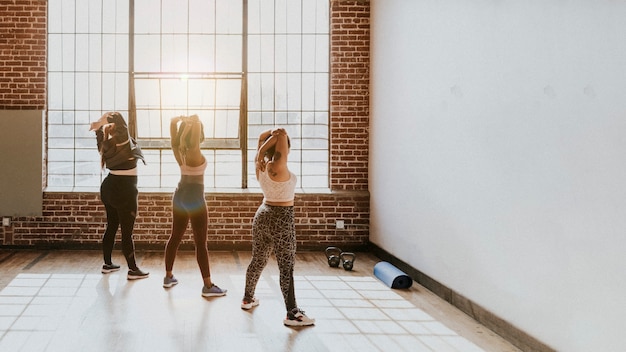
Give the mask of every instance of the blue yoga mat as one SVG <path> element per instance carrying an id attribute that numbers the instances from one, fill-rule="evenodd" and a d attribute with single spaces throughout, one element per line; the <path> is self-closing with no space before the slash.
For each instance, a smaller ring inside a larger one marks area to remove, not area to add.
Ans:
<path id="1" fill-rule="evenodd" d="M 410 288 L 412 284 L 412 279 L 406 274 L 391 264 L 387 262 L 378 262 L 374 267 L 374 275 L 380 280 L 388 286 L 392 288 Z"/>

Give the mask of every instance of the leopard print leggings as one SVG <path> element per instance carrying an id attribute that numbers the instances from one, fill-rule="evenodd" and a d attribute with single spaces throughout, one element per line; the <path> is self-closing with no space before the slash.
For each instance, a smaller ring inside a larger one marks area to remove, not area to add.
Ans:
<path id="1" fill-rule="evenodd" d="M 254 297 L 255 289 L 261 274 L 266 265 L 272 250 L 274 250 L 280 274 L 279 282 L 287 311 L 297 307 L 295 298 L 293 276 L 296 250 L 295 231 L 295 217 L 294 206 L 273 206 L 261 204 L 254 217 L 252 227 L 253 242 L 252 253 L 252 258 L 246 272 L 246 285 L 244 295 L 244 300 L 249 301 Z"/>

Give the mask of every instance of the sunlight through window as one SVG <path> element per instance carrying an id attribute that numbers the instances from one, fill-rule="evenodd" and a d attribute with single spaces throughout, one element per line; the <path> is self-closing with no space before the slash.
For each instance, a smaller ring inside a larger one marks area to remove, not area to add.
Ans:
<path id="1" fill-rule="evenodd" d="M 112 1 L 94 0 L 79 1 L 49 0 L 48 5 L 49 66 L 48 71 L 48 188 L 98 187 L 104 176 L 89 123 L 108 111 L 119 111 L 126 117 L 144 152 L 148 166 L 139 166 L 139 188 L 169 189 L 176 186 L 177 172 L 169 141 L 169 120 L 174 116 L 198 114 L 204 125 L 206 139 L 201 147 L 210 164 L 204 177 L 208 188 L 257 188 L 252 161 L 258 133 L 278 125 L 288 129 L 292 140 L 290 167 L 297 175 L 300 188 L 327 188 L 329 169 L 329 2 L 321 0 L 280 1 L 268 0 L 183 0 L 116 0 Z"/>

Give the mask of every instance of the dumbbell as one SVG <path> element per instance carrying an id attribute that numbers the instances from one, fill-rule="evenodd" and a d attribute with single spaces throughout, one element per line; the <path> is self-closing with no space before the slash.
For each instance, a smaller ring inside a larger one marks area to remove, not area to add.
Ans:
<path id="1" fill-rule="evenodd" d="M 343 268 L 347 271 L 353 270 L 352 269 L 354 265 L 354 262 L 356 258 L 355 254 L 351 252 L 342 252 L 340 255 L 340 259 L 342 263 Z"/>
<path id="2" fill-rule="evenodd" d="M 342 252 L 338 247 L 327 247 L 325 251 L 326 256 L 330 267 L 338 267 L 342 260 L 341 260 L 340 256 Z"/>

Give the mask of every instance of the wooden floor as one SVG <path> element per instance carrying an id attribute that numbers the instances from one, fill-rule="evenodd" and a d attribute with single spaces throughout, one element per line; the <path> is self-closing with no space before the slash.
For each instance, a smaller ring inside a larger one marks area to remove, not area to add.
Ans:
<path id="1" fill-rule="evenodd" d="M 285 313 L 279 288 L 276 261 L 271 259 L 256 289 L 261 305 L 249 311 L 240 310 L 246 268 L 250 258 L 250 251 L 210 252 L 212 278 L 215 283 L 229 291 L 225 297 L 201 298 L 202 282 L 193 252 L 180 252 L 173 270 L 180 283 L 171 289 L 163 289 L 162 282 L 164 273 L 162 252 L 138 252 L 138 262 L 141 268 L 150 272 L 150 278 L 128 282 L 122 255 L 116 250 L 113 261 L 123 265 L 120 272 L 104 275 L 99 272 L 102 264 L 100 251 L 52 251 L 0 250 L 0 351 L 191 351 L 464 351 L 519 351 L 511 345 L 458 310 L 415 283 L 410 289 L 399 290 L 387 287 L 373 275 L 373 267 L 379 260 L 370 253 L 358 253 L 352 272 L 329 267 L 325 255 L 317 252 L 298 252 L 296 268 L 296 294 L 299 306 L 311 317 L 316 319 L 316 326 L 290 329 L 282 324 Z"/>

